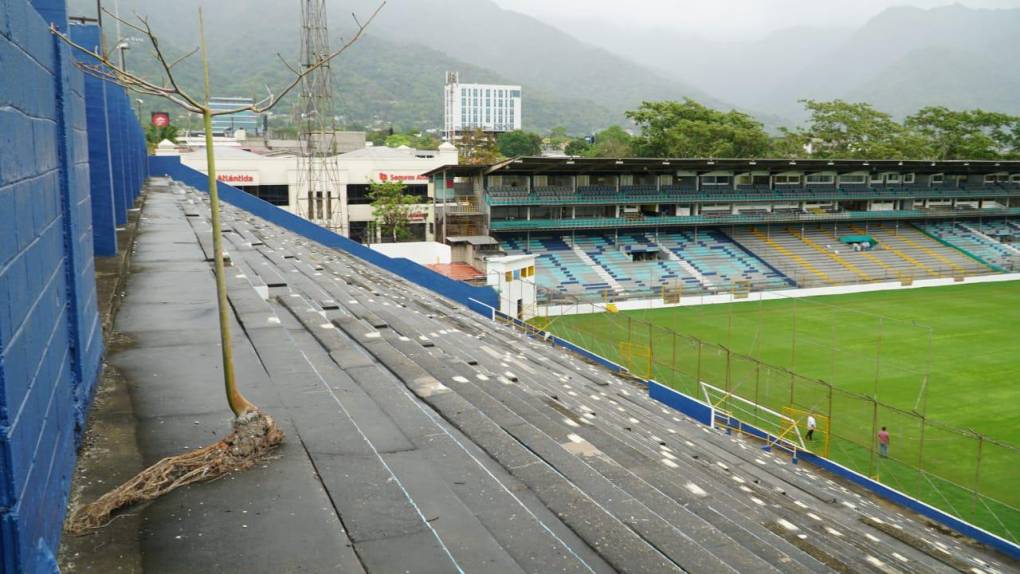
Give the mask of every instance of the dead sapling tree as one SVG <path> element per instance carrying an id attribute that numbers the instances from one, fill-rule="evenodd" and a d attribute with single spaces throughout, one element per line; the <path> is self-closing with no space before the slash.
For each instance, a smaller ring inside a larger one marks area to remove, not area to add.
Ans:
<path id="1" fill-rule="evenodd" d="M 218 191 L 212 131 L 212 117 L 248 111 L 260 114 L 272 109 L 315 71 L 346 51 L 363 37 L 366 30 L 384 6 L 383 1 L 363 24 L 354 15 L 355 33 L 337 49 L 301 66 L 289 65 L 281 55 L 277 55 L 294 77 L 283 89 L 276 93 L 267 87 L 269 95 L 259 102 L 227 110 L 214 110 L 209 106 L 210 92 L 208 57 L 202 12 L 199 8 L 199 47 L 171 61 L 162 48 L 146 17 L 137 17 L 137 22 L 125 20 L 107 11 L 109 16 L 143 35 L 148 40 L 162 77 L 158 82 L 129 71 L 116 63 L 102 47 L 90 48 L 79 44 L 53 26 L 50 32 L 74 50 L 88 56 L 76 64 L 83 72 L 139 93 L 160 97 L 187 111 L 202 115 L 207 156 L 209 199 L 213 232 L 214 267 L 217 292 L 224 382 L 227 402 L 234 415 L 232 432 L 218 442 L 200 449 L 164 458 L 92 503 L 78 507 L 68 519 L 67 528 L 71 533 L 81 534 L 108 524 L 116 512 L 134 504 L 154 499 L 183 486 L 215 479 L 230 473 L 249 469 L 282 442 L 283 435 L 272 418 L 244 397 L 236 385 L 230 333 L 229 307 L 225 281 Z M 174 67 L 200 51 L 205 91 L 201 99 L 190 95 L 175 76 Z"/>

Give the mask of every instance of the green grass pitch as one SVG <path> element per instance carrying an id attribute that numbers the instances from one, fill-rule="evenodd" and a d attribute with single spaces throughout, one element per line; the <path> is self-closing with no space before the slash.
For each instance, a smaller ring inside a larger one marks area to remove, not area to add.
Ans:
<path id="1" fill-rule="evenodd" d="M 1017 452 L 937 425 L 922 425 L 913 412 L 926 412 L 928 419 L 956 429 L 969 429 L 1010 444 L 1020 446 L 1020 282 L 1001 282 L 768 301 L 751 300 L 737 303 L 568 316 L 536 321 L 558 335 L 626 365 L 619 343 L 629 341 L 636 347 L 651 350 L 654 379 L 701 398 L 699 379 L 777 409 L 788 404 L 832 414 L 832 458 L 1008 537 L 1020 536 L 1020 457 Z M 888 426 L 893 438 L 890 459 L 880 460 L 870 454 L 875 424 Z M 976 489 L 1014 508 L 972 496 L 966 489 Z M 888 407 L 874 408 L 866 396 L 875 396 Z M 834 386 L 831 399 L 826 386 L 811 381 L 820 379 Z M 790 370 L 803 378 L 791 383 Z M 718 345 L 731 351 L 729 362 Z M 647 358 L 630 359 L 646 366 Z"/>

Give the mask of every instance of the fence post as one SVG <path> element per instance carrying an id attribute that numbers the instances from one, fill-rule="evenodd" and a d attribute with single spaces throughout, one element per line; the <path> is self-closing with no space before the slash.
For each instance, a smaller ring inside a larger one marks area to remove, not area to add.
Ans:
<path id="1" fill-rule="evenodd" d="M 724 348 L 726 353 L 725 385 L 725 389 L 727 394 L 729 394 L 731 385 L 731 358 L 732 354 L 729 348 Z"/>
<path id="2" fill-rule="evenodd" d="M 672 335 L 672 353 L 671 368 L 675 378 L 676 368 L 676 362 L 677 340 L 677 334 L 675 331 L 671 331 Z"/>
<path id="3" fill-rule="evenodd" d="M 983 435 L 978 434 L 978 445 L 976 462 L 973 503 L 973 508 L 972 512 L 976 514 L 978 498 L 980 495 L 980 469 L 982 460 L 983 448 Z"/>
<path id="4" fill-rule="evenodd" d="M 876 399 L 871 399 L 873 406 L 873 415 L 871 435 L 869 442 L 869 476 L 876 477 L 875 466 L 875 445 L 877 434 L 878 403 Z"/>
<path id="5" fill-rule="evenodd" d="M 649 373 L 648 378 L 654 379 L 654 350 L 653 329 L 652 324 L 651 322 L 648 323 L 649 339 L 649 348 L 648 369 Z"/>
<path id="6" fill-rule="evenodd" d="M 885 318 L 880 316 L 880 326 L 879 333 L 877 337 L 876 346 L 875 369 L 873 396 L 877 402 L 879 394 L 880 370 L 880 366 L 881 348 L 883 337 Z"/>
<path id="7" fill-rule="evenodd" d="M 829 422 L 828 424 L 829 442 L 831 444 L 832 437 L 833 431 L 832 432 L 833 422 L 832 410 L 833 398 L 833 387 L 830 385 L 826 385 L 828 392 L 828 409 L 827 414 Z M 826 457 L 828 454 L 826 451 Z"/>
<path id="8" fill-rule="evenodd" d="M 702 362 L 703 342 L 700 340 L 698 340 L 698 346 L 697 369 L 697 375 L 696 388 L 700 388 L 700 385 L 702 381 Z"/>
<path id="9" fill-rule="evenodd" d="M 754 390 L 755 413 L 756 419 L 758 415 L 759 403 L 760 372 L 761 362 L 756 360 L 755 359 L 756 368 L 755 391 Z"/>
<path id="10" fill-rule="evenodd" d="M 733 310 L 733 304 L 727 305 L 729 313 L 728 314 L 728 321 L 727 344 L 728 348 L 733 346 L 732 337 Z M 733 294 L 734 292 L 734 288 L 731 288 L 730 293 L 730 303 L 734 300 Z"/>
<path id="11" fill-rule="evenodd" d="M 836 355 L 837 351 L 836 330 L 836 322 L 838 318 L 836 315 L 836 310 L 833 308 L 830 320 L 831 329 L 830 352 L 830 364 L 831 376 L 830 380 L 834 383 L 838 380 L 836 376 Z"/>
<path id="12" fill-rule="evenodd" d="M 793 297 L 792 329 L 791 361 L 791 370 L 796 370 L 797 334 L 797 297 Z"/>

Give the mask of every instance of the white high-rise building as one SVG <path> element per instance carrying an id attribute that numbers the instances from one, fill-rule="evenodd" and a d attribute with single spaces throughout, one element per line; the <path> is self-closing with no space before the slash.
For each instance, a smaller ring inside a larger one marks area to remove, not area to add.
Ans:
<path id="1" fill-rule="evenodd" d="M 522 125 L 522 108 L 521 85 L 466 84 L 460 83 L 458 73 L 452 72 L 447 74 L 444 97 L 444 113 L 445 117 L 444 138 L 451 139 L 458 133 L 469 130 L 480 129 L 485 132 L 498 133 L 519 130 Z"/>

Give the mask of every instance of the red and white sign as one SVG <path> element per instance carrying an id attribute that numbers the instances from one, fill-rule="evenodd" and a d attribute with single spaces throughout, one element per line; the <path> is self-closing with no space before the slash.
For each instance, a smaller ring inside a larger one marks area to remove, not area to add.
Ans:
<path id="1" fill-rule="evenodd" d="M 377 180 L 384 183 L 389 182 L 416 183 L 427 183 L 429 179 L 425 176 L 420 174 L 398 174 L 382 172 L 379 172 Z"/>
<path id="2" fill-rule="evenodd" d="M 160 127 L 165 127 L 170 125 L 170 115 L 166 112 L 151 112 L 151 122 L 153 126 Z"/>
<path id="3" fill-rule="evenodd" d="M 408 215 L 408 221 L 413 222 L 423 222 L 427 220 L 428 214 L 426 210 L 417 210 L 411 211 Z"/>
<path id="4" fill-rule="evenodd" d="M 247 186 L 259 186 L 259 172 L 219 172 L 217 176 L 218 181 L 232 185 Z"/>

